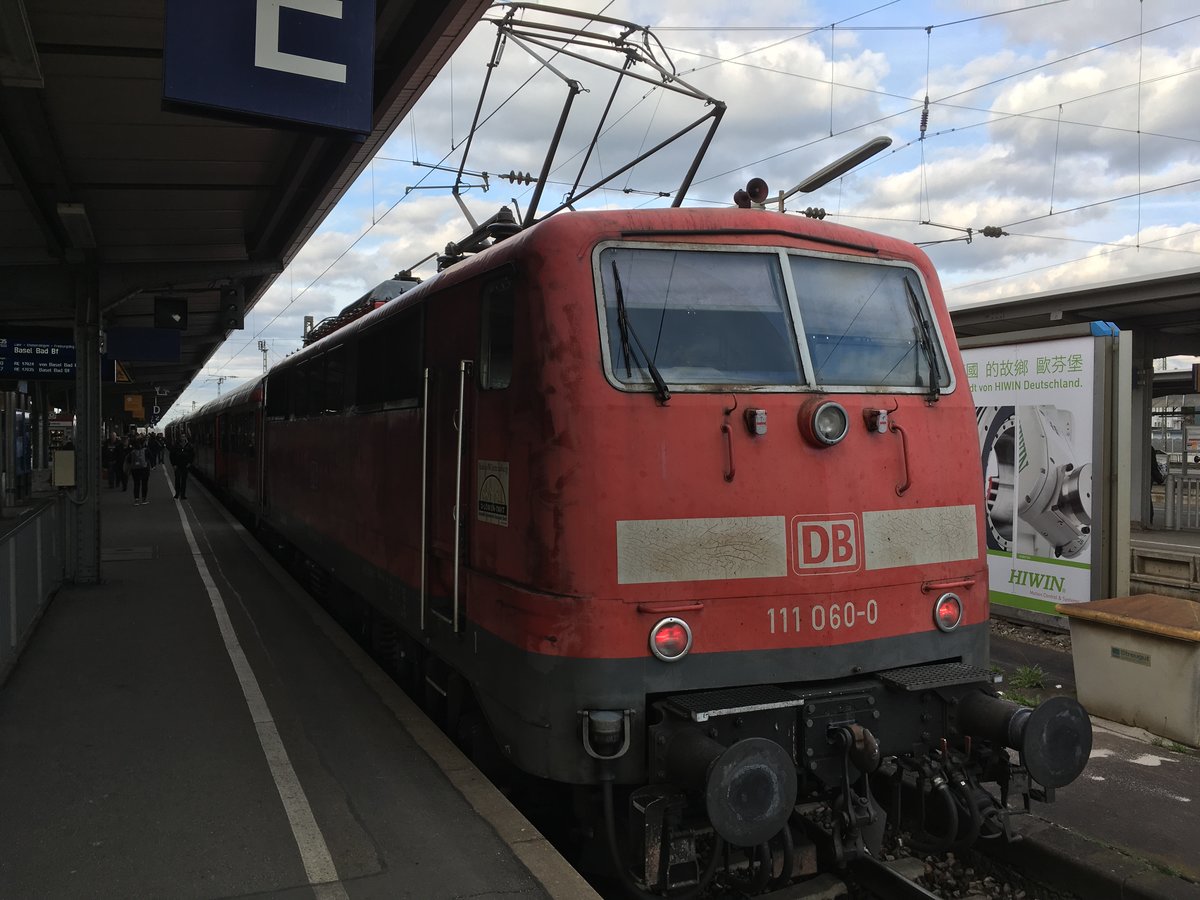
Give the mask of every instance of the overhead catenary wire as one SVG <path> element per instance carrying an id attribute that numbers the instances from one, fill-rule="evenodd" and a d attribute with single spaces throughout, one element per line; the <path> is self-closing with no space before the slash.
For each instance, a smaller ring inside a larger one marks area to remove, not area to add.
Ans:
<path id="1" fill-rule="evenodd" d="M 981 113 L 994 117 L 984 121 L 933 132 L 929 136 L 938 136 L 990 124 L 1008 118 L 1025 118 L 1052 122 L 1034 114 L 1063 105 L 1070 105 L 1125 90 L 1135 86 L 1137 82 L 1128 83 L 1019 112 L 931 100 L 931 105 L 948 109 Z M 839 89 L 890 99 L 899 100 L 919 108 L 923 105 L 923 99 L 839 81 Z M 788 71 L 775 66 L 764 66 L 737 60 L 728 60 L 730 64 L 781 76 L 825 84 L 826 80 L 818 76 Z M 1063 124 L 1121 133 L 1136 133 L 1135 129 L 1101 123 L 1064 119 Z M 1147 85 L 1199 72 L 1200 66 L 1193 66 L 1174 72 L 1146 79 L 1140 84 Z M 1141 131 L 1144 136 L 1200 144 L 1200 138 L 1156 132 Z M 682 48 L 670 47 L 671 52 L 682 55 L 692 55 L 722 62 L 721 58 Z M 877 123 L 879 119 L 856 127 L 862 129 Z M 806 144 L 792 149 L 803 149 L 810 145 Z M 756 163 L 750 162 L 739 168 L 748 167 Z M 736 170 L 729 170 L 719 174 L 724 175 Z"/>
<path id="2" fill-rule="evenodd" d="M 1008 75 L 949 95 L 941 100 L 937 101 L 940 105 L 945 99 L 961 96 L 984 87 L 1000 83 L 1013 77 L 1031 72 L 1069 60 L 1078 58 L 1083 55 L 1113 46 L 1136 37 L 1139 41 L 1143 40 L 1145 34 L 1171 27 L 1191 20 L 1197 18 L 1197 16 L 1189 16 L 1161 26 L 1149 30 L 1145 29 L 1144 24 L 1140 22 L 1137 35 L 1131 35 L 1098 45 L 1079 52 L 1056 58 L 1040 65 L 1023 69 L 1019 72 Z M 922 196 L 928 198 L 928 184 L 925 178 L 925 150 L 923 141 L 927 133 L 925 127 L 927 124 L 928 118 L 929 98 L 927 94 L 922 104 L 922 133 L 919 139 L 921 143 L 921 148 Z M 791 152 L 809 147 L 821 142 L 824 138 L 807 142 L 797 147 L 757 160 L 754 162 L 745 164 L 738 169 L 742 169 L 778 158 Z M 865 128 L 895 116 L 886 116 L 875 119 L 870 123 L 865 123 L 859 128 Z M 1140 99 L 1139 101 L 1139 119 L 1136 131 L 1139 143 L 1139 156 L 1140 154 L 1140 142 L 1143 136 L 1140 125 Z M 733 62 L 737 64 L 745 64 L 740 61 L 747 54 L 743 54 L 723 61 L 726 62 Z M 710 176 L 702 181 L 709 181 L 728 174 L 736 170 L 731 169 L 717 175 Z M 1137 83 L 1138 90 L 1140 95 L 1141 88 L 1145 81 L 1139 67 L 1139 77 Z M 1137 193 L 1139 205 L 1139 233 L 1140 231 L 1140 206 L 1142 193 L 1140 189 Z M 903 148 L 894 148 L 892 152 L 888 155 L 891 156 Z M 1115 202 L 1115 200 L 1121 198 L 1114 198 L 1113 200 L 1101 201 L 1097 205 L 1108 202 Z M 1141 172 L 1140 159 L 1139 159 L 1139 181 Z M 926 220 L 929 216 L 921 216 L 922 220 Z M 931 32 L 927 27 L 927 37 Z M 927 73 L 929 68 L 927 55 Z M 852 128 L 845 131 L 859 130 Z M 994 117 L 988 121 L 996 121 Z M 962 130 L 960 129 L 952 129 L 949 131 Z M 812 80 L 820 80 L 813 77 Z M 881 157 L 874 162 L 878 162 Z M 968 20 L 958 20 L 961 21 L 970 21 Z"/>
<path id="3" fill-rule="evenodd" d="M 1089 256 L 1077 257 L 1019 271 L 1006 273 L 996 277 L 961 283 L 944 287 L 944 292 L 948 295 L 954 292 L 1028 275 L 1123 252 L 1139 248 L 1129 244 L 1113 244 L 1107 245 L 1111 248 Z M 1164 240 L 1171 240 L 1193 234 L 1200 233 L 1200 229 L 1194 229 L 1152 241 L 1144 242 L 1140 248 L 1163 252 L 1187 253 L 1200 256 L 1200 251 L 1186 251 L 1169 248 L 1151 247 L 1153 243 Z M 1049 239 L 1060 239 L 1042 235 L 1037 237 Z"/>
<path id="4" fill-rule="evenodd" d="M 933 25 L 916 25 L 900 26 L 892 25 L 870 26 L 855 26 L 839 25 L 843 30 L 864 31 L 914 31 L 953 26 L 1039 9 L 1065 2 L 1068 0 L 1048 0 L 1048 1 L 1014 9 L 1005 10 L 954 20 Z M 821 30 L 830 26 L 824 25 L 777 25 L 771 26 L 749 25 L 718 25 L 684 26 L 656 25 L 655 30 L 659 32 L 678 31 L 682 32 L 695 31 L 757 31 L 761 32 L 802 30 L 811 32 Z M 894 4 L 894 0 L 841 21 L 846 22 Z"/>
<path id="5" fill-rule="evenodd" d="M 1027 74 L 1056 65 L 1060 63 L 1076 59 L 1088 54 L 1139 38 L 1144 34 L 1158 31 L 1189 22 L 1200 18 L 1199 14 L 1182 18 L 1148 30 L 1140 29 L 1137 34 L 1129 35 L 1108 42 L 1102 43 L 1081 51 L 1056 58 L 1037 65 L 1025 68 L 1013 73 L 1008 74 L 971 87 L 966 88 L 932 101 L 935 106 L 945 104 L 948 100 L 992 86 L 1022 75 Z M 806 149 L 823 140 L 871 127 L 912 110 L 908 109 L 898 113 L 876 118 L 868 122 L 842 130 L 833 135 L 816 140 L 806 142 L 800 145 L 742 165 L 736 168 L 727 170 L 702 180 L 697 181 L 698 184 L 759 164 L 802 149 Z M 696 53 L 694 55 L 714 60 L 710 65 L 705 68 L 721 64 L 727 64 L 750 65 L 740 62 L 743 58 L 755 52 L 760 52 L 756 50 L 725 58 L 716 58 L 706 54 Z M 919 106 L 924 102 L 920 99 L 891 94 L 887 94 L 896 99 L 901 99 Z M 824 83 L 822 78 L 794 73 L 783 73 L 791 76 Z M 680 48 L 671 48 L 674 53 L 686 53 L 691 52 Z M 928 27 L 943 27 L 960 22 L 972 21 L 970 18 L 953 23 L 948 23 L 942 26 L 925 26 Z M 785 42 L 777 42 L 758 49 L 769 49 Z M 1022 11 L 1039 7 L 1023 7 Z M 845 87 L 855 89 L 854 85 L 845 85 Z M 699 71 L 701 67 L 689 71 Z M 870 90 L 868 89 L 856 88 L 860 90 Z M 978 110 L 983 112 L 987 110 Z"/>
<path id="6" fill-rule="evenodd" d="M 330 271 L 389 215 L 409 195 L 405 193 L 389 206 L 376 221 L 372 215 L 373 222 L 341 252 L 297 294 L 293 291 L 290 300 L 267 323 L 259 329 L 234 353 L 218 367 L 218 371 L 222 370 L 237 358 L 289 309 Z M 479 123 L 480 127 L 489 121 L 528 84 L 545 67 L 544 63 Z M 439 161 L 438 165 L 444 163 L 458 148 L 453 145 Z M 600 17 L 612 6 L 615 0 L 609 0 L 595 17 Z M 430 169 L 418 182 L 424 181 L 436 169 Z"/>
<path id="7" fill-rule="evenodd" d="M 1141 191 L 1142 169 L 1142 146 L 1141 123 L 1142 99 L 1142 82 L 1144 51 L 1144 0 L 1139 0 L 1139 37 L 1138 60 L 1138 81 L 1136 105 L 1137 129 L 1137 161 L 1138 191 L 1137 229 L 1135 233 L 1140 235 L 1142 214 L 1142 196 Z"/>
<path id="8" fill-rule="evenodd" d="M 1053 215 L 1054 194 L 1061 134 L 1062 114 L 1062 104 L 1060 103 L 1058 107 L 1058 117 L 1056 129 L 1055 143 L 1051 177 L 1049 209 L 1049 213 Z"/>
<path id="9" fill-rule="evenodd" d="M 1139 98 L 1138 111 L 1139 115 L 1136 129 L 1128 129 L 1103 123 L 1081 122 L 1075 121 L 1069 116 L 1064 115 L 1063 105 L 1087 98 L 1086 97 L 1063 101 L 1054 105 L 1058 113 L 1056 119 L 1045 119 L 1032 111 L 1017 113 L 999 113 L 995 110 L 977 110 L 987 114 L 989 118 L 983 122 L 975 123 L 934 131 L 927 128 L 929 119 L 925 118 L 925 126 L 922 130 L 922 138 L 932 139 L 940 136 L 958 133 L 967 129 L 995 123 L 1009 117 L 1054 121 L 1060 134 L 1062 126 L 1075 126 L 1096 129 L 1111 133 L 1132 133 L 1138 135 L 1139 147 L 1139 157 L 1141 152 L 1141 142 L 1142 138 L 1156 137 L 1171 140 L 1193 143 L 1198 142 L 1196 138 L 1191 138 L 1183 135 L 1157 134 L 1150 132 L 1143 132 L 1141 128 L 1141 103 Z M 979 90 L 990 85 L 999 83 L 1009 78 L 1017 77 L 1028 72 L 1066 60 L 1077 58 L 1085 53 L 1113 46 L 1129 38 L 1124 38 L 1084 50 L 1079 53 L 1062 57 L 1058 60 L 1052 60 L 1032 69 L 1026 69 L 986 83 L 982 85 L 976 85 L 946 96 L 940 99 L 931 101 L 931 107 L 940 106 L 950 109 L 960 109 L 971 110 L 976 108 L 951 102 L 952 98 L 960 97 L 974 90 Z M 847 24 L 850 19 L 842 20 L 836 26 L 842 30 L 877 31 L 891 30 L 893 31 L 926 29 L 928 46 L 929 27 L 946 27 L 956 24 L 975 21 L 980 19 L 1040 8 L 1036 6 L 1032 7 L 1024 7 L 1018 10 L 1008 10 L 1001 13 L 996 13 L 941 23 L 937 26 L 863 26 Z M 872 125 L 892 120 L 897 116 L 911 114 L 914 105 L 908 107 L 900 113 L 874 118 L 871 123 L 866 123 L 850 128 L 845 127 L 835 132 L 833 128 L 833 104 L 831 98 L 831 111 L 830 115 L 831 135 L 824 137 L 817 141 L 807 142 L 799 145 L 791 151 L 783 151 L 772 155 L 758 162 L 776 158 L 786 153 L 808 148 L 825 140 L 868 128 Z M 1142 196 L 1142 191 L 1102 200 L 1092 204 L 1085 204 L 1075 207 L 1055 211 L 1054 206 L 1055 177 L 1057 172 L 1058 162 L 1058 145 L 1059 137 L 1056 136 L 1055 155 L 1055 161 L 1051 179 L 1051 195 L 1049 207 L 1051 215 L 1057 216 L 1098 205 L 1116 202 L 1134 196 L 1139 197 L 1139 206 L 1138 233 L 1141 231 L 1141 217 L 1140 200 Z M 372 229 L 368 229 L 341 254 L 334 261 L 331 265 L 323 270 L 304 287 L 298 295 L 294 290 L 288 306 L 299 300 L 314 286 L 326 278 L 330 270 L 340 262 Z M 1136 83 L 1140 95 L 1142 87 L 1162 78 L 1178 76 L 1185 73 L 1175 73 L 1165 76 L 1158 76 L 1158 79 L 1142 79 L 1139 66 L 1139 77 Z M 1139 28 L 1140 35 L 1144 35 L 1196 18 L 1196 16 L 1190 16 L 1147 31 Z M 704 29 L 700 26 L 691 27 L 657 26 L 658 30 L 667 31 L 699 31 Z M 791 32 L 795 26 L 769 26 L 758 29 L 766 31 Z M 1152 193 L 1164 191 L 1176 186 L 1185 186 L 1193 183 L 1188 181 L 1181 181 L 1176 184 L 1152 189 L 1146 193 Z M 891 3 L 885 3 L 850 18 L 858 18 L 870 12 L 894 5 L 895 0 Z M 400 200 L 398 200 L 386 209 L 379 218 L 380 222 L 397 208 Z M 755 30 L 755 26 L 735 26 L 732 30 L 749 32 Z M 657 195 L 653 192 L 647 192 L 647 199 L 643 203 L 651 203 L 656 202 Z M 1037 216 L 1019 220 L 1017 224 L 1029 223 L 1045 217 Z M 1109 89 L 1105 92 L 1098 92 L 1087 97 L 1096 96 L 1103 93 L 1126 89 L 1128 85 Z M 874 92 L 888 96 L 893 96 L 908 103 L 913 103 L 912 98 L 903 98 L 898 95 L 889 95 L 884 92 Z M 720 203 L 727 205 L 727 201 L 707 201 L 702 198 L 692 198 L 695 202 Z M 413 126 L 413 141 L 414 149 L 413 158 L 417 160 L 416 147 L 415 122 Z M 839 85 L 839 94 L 842 87 L 854 90 L 865 90 L 853 85 Z M 835 82 L 833 76 L 837 71 L 834 67 L 831 52 L 831 73 L 830 82 Z M 928 210 L 923 210 L 923 215 L 918 216 L 918 220 L 929 220 Z M 927 181 L 922 188 L 927 203 L 929 186 Z M 892 157 L 905 147 L 895 147 L 887 157 Z M 719 176 L 710 176 L 706 173 L 703 182 L 710 182 Z M 796 35 L 792 35 L 784 40 L 769 46 L 775 46 L 786 41 L 795 39 Z M 283 313 L 282 309 L 267 325 L 273 324 Z M 502 104 L 489 114 L 489 118 L 499 112 Z M 832 40 L 834 25 L 821 26 L 821 28 L 830 28 Z M 629 188 L 629 180 L 626 178 L 626 193 L 632 192 Z M 756 50 L 748 50 L 744 57 L 758 51 Z M 752 65 L 749 63 L 738 61 L 737 65 Z M 259 336 L 265 328 L 256 332 L 255 337 Z M 832 99 L 833 95 L 833 88 L 831 84 L 830 93 Z M 609 3 L 605 6 L 606 10 L 613 4 Z M 735 170 L 730 169 L 722 175 L 727 174 Z M 927 77 L 929 67 L 927 54 Z M 1139 178 L 1142 168 L 1139 164 Z M 696 185 L 703 183 L 698 179 Z M 374 202 L 372 219 L 374 219 Z M 925 147 L 921 147 L 922 155 Z M 1043 107 L 1040 109 L 1046 109 L 1052 107 Z M 825 79 L 813 79 L 823 81 Z M 562 182 L 551 182 L 557 184 Z M 758 163 L 746 164 L 753 165 Z"/>
<path id="10" fill-rule="evenodd" d="M 1108 47 L 1129 39 L 1128 37 L 1127 37 L 1093 47 L 1076 54 L 1072 54 L 1068 56 L 1059 58 L 1041 65 L 1041 66 L 1023 70 L 1019 73 L 1015 73 L 1000 79 L 996 79 L 983 85 L 978 85 L 972 88 L 969 88 L 952 95 L 948 97 L 960 96 L 965 93 L 982 88 L 982 87 L 997 83 L 1011 77 L 1015 77 L 1020 74 L 1024 74 L 1034 70 L 1066 60 L 1072 59 L 1084 54 Z M 851 20 L 894 4 L 892 3 L 885 3 L 846 19 L 832 24 L 829 26 L 821 26 L 833 28 L 833 24 L 835 24 L 845 29 L 852 27 L 861 30 L 900 30 L 903 28 L 908 28 L 908 26 L 851 26 L 847 24 Z M 1003 13 L 989 14 L 984 16 L 972 17 L 964 19 L 955 20 L 945 23 L 941 23 L 937 26 L 911 26 L 911 30 L 915 30 L 922 27 L 928 34 L 933 27 L 946 27 L 957 24 L 974 21 L 984 18 L 990 18 L 996 15 L 1006 14 L 1014 12 L 1018 12 L 1035 7 L 1026 7 L 1018 10 L 1010 10 Z M 785 41 L 775 42 L 766 46 L 749 50 L 745 53 L 733 58 L 720 60 L 720 62 L 736 62 L 743 57 L 752 55 L 765 49 L 776 46 L 789 40 L 794 39 L 797 35 L 785 39 Z M 299 299 L 311 286 L 319 281 L 329 270 L 334 265 L 341 260 L 344 255 L 344 253 L 337 257 L 331 265 L 324 270 L 307 286 L 303 289 L 299 295 L 294 295 L 289 305 Z M 854 130 L 859 130 L 889 119 L 895 116 L 885 116 L 864 124 L 855 128 L 845 129 L 838 134 L 844 134 Z M 794 150 L 803 149 L 817 142 L 813 141 L 792 149 L 792 151 L 785 151 L 757 161 L 748 165 L 764 162 L 770 159 L 776 158 L 788 152 L 794 152 Z M 499 105 L 496 109 L 489 113 L 487 119 L 484 120 L 485 122 L 497 113 L 512 99 L 512 97 L 516 95 L 517 91 L 514 91 L 512 95 Z M 1194 16 L 1181 19 L 1155 29 L 1151 29 L 1151 31 L 1159 30 L 1162 28 L 1170 27 L 1172 25 L 1188 21 L 1197 17 Z M 660 25 L 659 30 L 701 30 L 699 29 L 686 29 L 676 28 L 674 29 L 670 26 L 661 27 Z M 720 176 L 710 176 L 710 177 L 702 180 L 698 180 L 697 185 L 704 182 Z M 397 204 L 393 204 L 384 214 L 384 217 L 393 210 Z M 278 317 L 278 315 L 270 321 L 267 327 L 275 321 Z M 346 249 L 345 253 L 354 247 L 357 242 Z M 609 3 L 604 8 L 605 11 L 613 4 Z M 942 98 L 943 99 L 936 102 L 943 103 L 946 98 Z M 743 30 L 753 30 L 751 26 Z M 531 78 L 526 80 L 525 85 L 533 77 L 532 75 Z M 256 337 L 262 332 L 260 331 L 254 336 Z M 443 159 L 447 158 L 450 154 L 448 153 Z M 1029 115 L 1027 114 L 1012 114 L 1015 115 Z M 855 86 L 849 85 L 847 86 L 852 88 Z M 728 170 L 727 172 L 721 174 L 729 174 Z M 1187 140 L 1186 138 L 1178 138 L 1180 139 Z M 365 236 L 366 232 L 363 233 L 365 234 L 359 237 Z M 961 128 L 954 130 L 963 130 Z M 414 132 L 414 141 L 415 139 L 415 130 Z M 1094 126 L 1097 127 L 1105 127 L 1103 126 Z M 815 25 L 813 30 L 816 30 Z M 778 30 L 783 30 L 782 27 Z M 246 346 L 249 346 L 249 341 Z M 987 123 L 979 123 L 983 124 Z"/>
<path id="11" fill-rule="evenodd" d="M 1151 191 L 1140 191 L 1141 179 L 1140 152 L 1140 141 L 1145 133 L 1141 131 L 1140 124 L 1140 100 L 1139 102 L 1139 126 L 1133 130 L 1125 130 L 1119 127 L 1097 125 L 1090 122 L 1085 122 L 1081 125 L 1097 127 L 1098 128 L 1110 128 L 1115 131 L 1132 131 L 1138 136 L 1139 144 L 1139 190 L 1131 194 L 1123 194 L 1123 196 L 1105 199 L 1091 204 L 1081 204 L 1071 209 L 1065 210 L 1058 210 L 1057 215 L 1061 215 L 1065 212 L 1069 212 L 1076 211 L 1110 203 L 1120 202 L 1120 200 L 1132 198 L 1138 198 L 1139 207 L 1138 232 L 1140 235 L 1140 218 L 1141 198 L 1147 193 L 1151 193 L 1161 191 L 1168 190 L 1172 187 L 1178 187 L 1187 186 L 1194 183 L 1190 181 L 1177 182 L 1177 184 L 1155 188 Z M 1054 65 L 1059 61 L 1077 58 L 1084 53 L 1092 52 L 1097 49 L 1102 49 L 1124 41 L 1132 40 L 1132 38 L 1147 34 L 1146 28 L 1139 28 L 1139 35 L 1129 36 L 1091 48 L 1079 54 L 1070 54 L 1036 67 L 1027 68 L 1021 72 L 1032 71 L 1050 65 Z M 1141 71 L 1139 67 L 1139 80 L 1132 85 L 1123 85 L 1122 88 L 1116 88 L 1103 91 L 1094 92 L 1094 96 L 1102 95 L 1112 91 L 1128 89 L 1131 86 L 1137 86 L 1139 93 L 1139 98 L 1142 85 L 1147 84 L 1147 79 L 1141 77 Z M 817 138 L 796 148 L 786 151 L 782 151 L 769 157 L 757 162 L 763 162 L 781 156 L 798 149 L 808 148 L 813 145 L 821 143 L 824 138 Z M 966 127 L 977 127 L 980 125 L 990 124 L 998 118 L 1008 118 L 1008 116 L 1019 115 L 1023 116 L 1028 114 L 1008 114 L 1005 116 L 996 116 L 988 121 L 970 126 L 961 126 L 948 131 L 947 133 L 965 130 Z M 928 190 L 928 185 L 924 180 L 924 146 L 922 146 L 922 174 L 923 196 L 925 196 L 924 192 Z M 1159 30 L 1163 28 L 1167 28 L 1171 24 L 1180 24 L 1199 17 L 1186 17 L 1168 25 L 1159 26 L 1159 29 L 1151 29 L 1147 31 Z M 1168 74 L 1168 76 L 1160 76 L 1153 80 L 1161 80 L 1165 78 L 1177 77 L 1181 74 L 1186 74 L 1195 70 L 1186 70 L 1188 71 Z M 915 143 L 921 143 L 929 132 L 925 132 L 916 140 L 904 146 L 909 146 Z M 929 246 L 948 241 L 929 241 L 927 242 L 922 242 L 922 246 Z M 989 227 L 998 234 L 1002 234 L 1007 227 L 1002 228 L 1000 227 Z M 913 223 L 924 224 L 929 224 L 928 220 L 928 216 L 921 216 L 919 222 Z M 964 229 L 968 231 L 966 237 L 952 240 L 965 240 L 970 241 L 970 237 L 971 229 Z M 1178 139 L 1186 140 L 1190 143 L 1197 143 L 1195 138 L 1178 137 Z M 1009 76 L 1002 78 L 993 80 L 987 84 L 994 84 L 1006 80 Z M 951 96 L 960 96 L 973 89 L 967 89 Z M 1037 221 L 1039 217 L 1032 217 L 1027 220 L 1021 220 L 1021 222 Z M 895 148 L 889 156 L 905 148 L 902 145 L 901 148 Z M 870 123 L 874 125 L 881 121 L 881 119 L 876 119 Z M 893 118 L 895 116 L 883 116 L 882 119 Z M 925 123 L 925 114 L 923 111 L 923 126 Z M 927 95 L 924 102 L 930 102 Z M 1178 136 L 1162 136 L 1168 138 L 1173 138 Z M 878 162 L 878 157 L 877 160 L 869 164 L 873 164 Z M 1076 98 L 1076 100 L 1084 100 L 1084 98 Z M 757 163 L 749 163 L 749 167 Z M 709 176 L 709 180 L 716 176 Z M 861 127 L 869 127 L 865 125 Z"/>

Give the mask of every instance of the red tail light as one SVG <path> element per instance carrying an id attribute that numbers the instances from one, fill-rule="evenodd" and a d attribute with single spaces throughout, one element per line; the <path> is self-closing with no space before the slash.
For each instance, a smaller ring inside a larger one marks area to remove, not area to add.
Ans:
<path id="1" fill-rule="evenodd" d="M 666 662 L 672 662 L 680 659 L 688 653 L 692 644 L 692 634 L 688 624 L 681 619 L 670 617 L 662 620 L 655 625 L 650 634 L 649 647 L 654 656 Z"/>
<path id="2" fill-rule="evenodd" d="M 934 608 L 934 621 L 938 628 L 945 632 L 953 631 L 961 623 L 963 615 L 963 606 L 959 597 L 953 593 L 947 593 L 938 598 Z"/>

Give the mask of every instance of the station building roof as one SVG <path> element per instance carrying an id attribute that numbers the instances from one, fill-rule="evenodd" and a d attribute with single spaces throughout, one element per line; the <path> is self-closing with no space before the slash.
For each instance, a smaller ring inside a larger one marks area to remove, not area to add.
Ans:
<path id="1" fill-rule="evenodd" d="M 220 287 L 239 282 L 251 309 L 343 195 L 485 11 L 489 0 L 376 0 L 375 65 L 370 133 L 365 136 L 267 121 L 197 115 L 163 103 L 165 0 L 14 0 L 0 4 L 0 326 L 72 329 L 80 295 L 98 293 L 102 329 L 153 327 L 155 296 L 186 298 L 188 315 L 177 360 L 130 362 L 123 367 L 130 383 L 105 385 L 102 414 L 110 420 L 121 415 L 123 394 L 161 395 L 162 414 L 230 333 L 220 312 Z"/>
<path id="2" fill-rule="evenodd" d="M 959 339 L 1011 333 L 1033 336 L 1036 332 L 1064 325 L 1101 321 L 1114 323 L 1122 330 L 1131 331 L 1145 339 L 1144 349 L 1153 358 L 1180 355 L 1200 355 L 1200 269 L 1189 269 L 1152 277 L 1139 277 L 957 307 L 950 311 L 956 334 Z"/>

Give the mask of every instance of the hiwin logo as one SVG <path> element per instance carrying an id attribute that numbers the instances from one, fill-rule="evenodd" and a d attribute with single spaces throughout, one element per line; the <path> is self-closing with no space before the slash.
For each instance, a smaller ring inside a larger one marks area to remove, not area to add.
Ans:
<path id="1" fill-rule="evenodd" d="M 1032 588 L 1041 589 L 1061 594 L 1065 589 L 1065 577 L 1052 576 L 1018 569 L 1014 569 L 1010 572 L 1009 583 Z"/>

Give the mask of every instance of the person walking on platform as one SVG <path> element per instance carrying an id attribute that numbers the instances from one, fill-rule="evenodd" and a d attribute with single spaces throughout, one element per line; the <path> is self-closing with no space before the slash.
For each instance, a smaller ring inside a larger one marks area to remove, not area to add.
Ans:
<path id="1" fill-rule="evenodd" d="M 138 436 L 129 452 L 130 460 L 130 472 L 133 478 L 134 490 L 134 506 L 148 504 L 148 484 L 150 468 L 148 462 L 144 439 Z"/>
<path id="2" fill-rule="evenodd" d="M 146 447 L 147 459 L 150 469 L 153 470 L 159 462 L 162 454 L 162 445 L 158 435 L 152 432 L 147 438 Z"/>
<path id="3" fill-rule="evenodd" d="M 174 468 L 175 476 L 175 499 L 186 499 L 186 486 L 189 469 L 194 457 L 194 451 L 185 435 L 181 435 L 177 443 L 172 448 L 170 452 L 170 461 Z"/>
<path id="4" fill-rule="evenodd" d="M 106 441 L 102 450 L 102 462 L 107 478 L 109 490 L 115 488 L 118 479 L 118 475 L 116 463 L 116 442 L 114 438 L 110 436 Z"/>
<path id="5" fill-rule="evenodd" d="M 114 452 L 114 465 L 118 481 L 123 492 L 127 490 L 128 486 L 130 470 L 130 448 L 128 438 L 122 437 L 116 445 Z"/>

